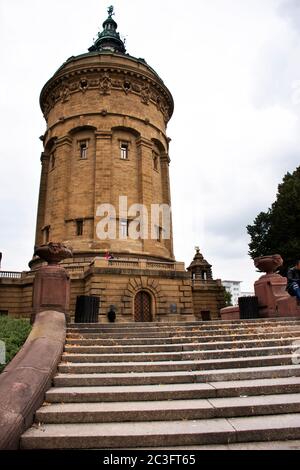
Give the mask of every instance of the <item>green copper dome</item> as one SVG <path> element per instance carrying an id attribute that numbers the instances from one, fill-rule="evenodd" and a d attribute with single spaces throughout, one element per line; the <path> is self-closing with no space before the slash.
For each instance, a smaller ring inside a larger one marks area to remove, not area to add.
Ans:
<path id="1" fill-rule="evenodd" d="M 117 23 L 113 20 L 112 16 L 114 15 L 114 7 L 110 6 L 108 9 L 108 18 L 104 21 L 103 26 L 103 31 L 98 33 L 98 37 L 92 46 L 88 49 L 90 53 L 91 52 L 95 52 L 108 51 L 121 53 L 125 54 L 126 50 L 124 43 L 121 39 L 119 34 L 117 31 L 117 27 L 118 27 Z"/>

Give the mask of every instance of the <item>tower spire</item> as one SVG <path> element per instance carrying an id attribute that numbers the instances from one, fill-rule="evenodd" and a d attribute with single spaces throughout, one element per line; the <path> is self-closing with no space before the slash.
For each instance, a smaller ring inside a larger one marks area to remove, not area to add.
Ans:
<path id="1" fill-rule="evenodd" d="M 88 49 L 90 53 L 91 52 L 103 52 L 107 51 L 120 53 L 125 54 L 126 50 L 124 43 L 120 37 L 120 35 L 117 31 L 118 26 L 112 17 L 115 15 L 114 8 L 113 6 L 109 6 L 107 11 L 108 13 L 108 18 L 104 21 L 103 26 L 103 31 L 98 33 L 98 37 L 92 46 Z"/>

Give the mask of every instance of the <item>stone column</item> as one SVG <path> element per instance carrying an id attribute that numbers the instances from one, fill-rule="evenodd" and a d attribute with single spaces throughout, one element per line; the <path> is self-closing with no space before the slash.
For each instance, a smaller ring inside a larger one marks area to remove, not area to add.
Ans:
<path id="1" fill-rule="evenodd" d="M 49 156 L 42 152 L 41 157 L 41 174 L 39 194 L 38 207 L 37 217 L 36 230 L 35 245 L 38 246 L 43 243 L 43 236 L 42 229 L 44 225 L 45 213 L 46 198 L 47 192 L 47 178 L 49 167 Z"/>
<path id="2" fill-rule="evenodd" d="M 96 226 L 99 220 L 96 216 L 98 206 L 101 204 L 111 203 L 111 191 L 112 155 L 112 132 L 108 130 L 107 131 L 95 132 L 96 142 L 95 178 L 94 187 L 94 213 L 95 217 L 94 224 L 94 238 L 93 249 L 97 248 L 110 249 L 109 240 L 103 244 L 103 241 L 97 239 Z"/>
<path id="3" fill-rule="evenodd" d="M 152 142 L 142 137 L 140 137 L 136 142 L 137 147 L 138 169 L 139 188 L 138 189 L 139 199 L 138 203 L 145 205 L 148 211 L 149 218 L 148 233 L 148 240 L 141 240 L 143 248 L 143 251 L 147 251 L 151 252 L 151 244 L 152 246 L 151 233 L 150 219 L 151 213 L 151 205 L 153 201 L 152 186 Z"/>
<path id="4" fill-rule="evenodd" d="M 163 203 L 171 207 L 171 197 L 170 188 L 169 169 L 170 159 L 168 153 L 164 153 L 160 155 L 161 165 L 161 171 L 162 185 Z M 170 225 L 170 239 L 164 241 L 165 245 L 168 249 L 172 258 L 174 257 L 173 248 L 173 235 L 172 220 L 171 216 Z"/>
<path id="5" fill-rule="evenodd" d="M 50 222 L 51 228 L 51 239 L 61 242 L 65 240 L 66 228 L 65 221 L 67 213 L 68 191 L 68 181 L 69 177 L 68 168 L 68 161 L 70 157 L 72 146 L 72 139 L 67 136 L 57 139 L 55 146 L 55 162 L 56 167 L 54 171 L 53 189 L 51 196 L 51 218 Z"/>

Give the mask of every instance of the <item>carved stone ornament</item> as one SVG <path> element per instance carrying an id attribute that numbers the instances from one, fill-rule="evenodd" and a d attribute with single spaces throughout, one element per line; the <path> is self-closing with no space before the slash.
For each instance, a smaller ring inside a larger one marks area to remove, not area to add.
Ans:
<path id="1" fill-rule="evenodd" d="M 79 90 L 84 93 L 85 93 L 89 86 L 89 83 L 87 79 L 86 78 L 82 78 L 79 83 Z"/>
<path id="2" fill-rule="evenodd" d="M 105 95 L 111 94 L 110 93 L 112 85 L 112 81 L 108 74 L 109 73 L 105 73 L 103 77 L 100 81 L 100 85 L 99 86 L 100 90 L 100 94 Z"/>
<path id="3" fill-rule="evenodd" d="M 257 269 L 261 272 L 265 272 L 268 275 L 275 273 L 278 269 L 279 267 L 283 265 L 283 260 L 281 256 L 281 255 L 276 254 L 278 255 L 262 256 L 254 259 L 254 264 Z"/>
<path id="4" fill-rule="evenodd" d="M 113 74 L 106 71 L 96 77 L 95 76 L 83 74 L 80 78 L 73 76 L 68 78 L 62 82 L 55 84 L 46 96 L 43 105 L 43 112 L 46 119 L 50 111 L 58 101 L 65 102 L 69 100 L 71 94 L 78 92 L 85 93 L 87 90 L 98 89 L 101 95 L 109 95 L 112 89 L 122 90 L 127 95 L 131 93 L 140 95 L 142 103 L 148 105 L 150 101 L 154 103 L 159 111 L 163 114 L 165 122 L 168 122 L 170 115 L 170 107 L 165 97 L 152 84 L 143 82 L 141 80 L 129 78 L 125 74 L 119 75 L 117 79 Z"/>
<path id="5" fill-rule="evenodd" d="M 42 260 L 47 261 L 49 265 L 55 265 L 64 259 L 73 257 L 72 249 L 60 243 L 56 243 L 50 242 L 50 243 L 42 245 L 36 248 L 34 254 L 35 256 L 39 256 Z"/>
<path id="6" fill-rule="evenodd" d="M 62 90 L 61 94 L 62 102 L 65 102 L 69 100 L 70 95 L 70 91 L 68 86 L 65 86 Z"/>
<path id="7" fill-rule="evenodd" d="M 149 104 L 150 99 L 151 95 L 150 86 L 148 85 L 146 85 L 142 88 L 141 93 L 141 98 L 143 103 L 145 104 Z"/>

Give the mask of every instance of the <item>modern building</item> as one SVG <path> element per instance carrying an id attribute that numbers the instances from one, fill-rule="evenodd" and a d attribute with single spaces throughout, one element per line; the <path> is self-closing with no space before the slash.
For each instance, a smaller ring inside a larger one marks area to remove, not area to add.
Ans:
<path id="1" fill-rule="evenodd" d="M 216 318 L 224 304 L 224 291 L 220 281 L 213 280 L 210 267 L 198 250 L 188 272 L 183 262 L 176 261 L 173 251 L 173 243 L 169 171 L 169 139 L 166 128 L 173 112 L 174 104 L 170 91 L 156 72 L 142 59 L 138 59 L 128 54 L 117 30 L 113 9 L 109 8 L 109 14 L 103 25 L 103 30 L 86 53 L 70 57 L 55 73 L 43 87 L 40 97 L 40 105 L 48 127 L 42 139 L 41 174 L 35 245 L 39 246 L 50 242 L 61 243 L 73 248 L 73 257 L 62 263 L 70 275 L 71 283 L 70 314 L 74 315 L 77 296 L 96 296 L 100 298 L 99 321 L 107 321 L 107 313 L 113 309 L 119 322 L 136 321 L 181 321 Z M 30 315 L 34 273 L 41 265 L 41 260 L 34 256 L 30 262 L 31 271 L 23 273 L 0 274 L 0 308 L 14 314 Z M 199 260 L 206 265 L 199 277 L 198 268 Z"/>

